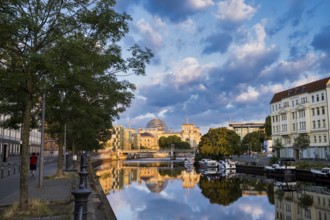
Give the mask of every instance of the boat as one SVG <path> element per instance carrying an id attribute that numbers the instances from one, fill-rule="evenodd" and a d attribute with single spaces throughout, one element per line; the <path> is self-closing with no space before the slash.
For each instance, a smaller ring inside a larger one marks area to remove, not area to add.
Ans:
<path id="1" fill-rule="evenodd" d="M 215 167 L 208 167 L 208 168 L 200 170 L 203 175 L 213 175 L 217 174 L 217 168 Z"/>
<path id="2" fill-rule="evenodd" d="M 220 160 L 218 164 L 219 164 L 219 169 L 222 170 L 236 170 L 236 162 L 229 160 Z"/>
<path id="3" fill-rule="evenodd" d="M 296 167 L 290 164 L 290 161 L 292 161 L 292 159 L 283 159 L 277 163 L 273 164 L 270 166 L 265 166 L 264 169 L 266 173 L 267 174 L 273 176 L 281 176 L 286 177 L 295 176 L 296 171 Z"/>
<path id="4" fill-rule="evenodd" d="M 324 177 L 330 177 L 330 167 L 325 167 L 320 170 L 318 169 L 312 169 L 310 170 L 313 175 L 313 176 Z"/>
<path id="5" fill-rule="evenodd" d="M 236 169 L 220 169 L 219 168 L 218 173 L 221 177 L 231 177 L 236 175 Z"/>
<path id="6" fill-rule="evenodd" d="M 199 165 L 202 167 L 216 167 L 218 166 L 218 162 L 216 160 L 208 159 L 203 159 L 199 161 Z"/>
<path id="7" fill-rule="evenodd" d="M 191 158 L 185 158 L 184 161 L 184 165 L 186 168 L 189 167 L 194 166 L 194 164 L 195 162 L 193 157 L 189 157 Z"/>

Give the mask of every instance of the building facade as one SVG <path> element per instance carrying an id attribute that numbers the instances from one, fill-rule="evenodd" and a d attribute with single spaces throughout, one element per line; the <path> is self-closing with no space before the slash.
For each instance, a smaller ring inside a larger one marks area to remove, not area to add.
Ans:
<path id="1" fill-rule="evenodd" d="M 0 156 L 2 161 L 5 163 L 10 156 L 15 156 L 20 155 L 21 151 L 21 129 L 16 129 L 18 130 L 1 127 L 0 128 L 0 142 L 1 140 L 0 147 Z M 36 152 L 36 153 L 40 152 L 41 136 L 41 132 L 36 129 L 32 129 L 30 133 L 29 153 Z M 6 120 L 6 116 L 4 115 L 0 115 L 0 124 L 2 124 L 2 122 Z"/>
<path id="2" fill-rule="evenodd" d="M 244 137 L 244 136 L 249 133 L 257 131 L 258 132 L 264 132 L 264 123 L 262 122 L 232 122 L 234 123 L 229 123 L 229 125 L 228 129 L 235 131 L 235 133 L 239 135 L 241 139 L 242 141 Z"/>
<path id="3" fill-rule="evenodd" d="M 323 79 L 293 88 L 274 94 L 274 95 L 270 103 L 270 107 L 272 128 L 272 136 L 273 146 L 276 142 L 281 144 L 280 153 L 280 157 L 287 158 L 302 159 L 330 159 L 329 120 L 330 111 L 329 107 L 330 101 L 330 77 L 328 77 Z M 297 145 L 295 141 L 301 136 L 306 137 L 309 144 L 302 147 Z"/>
<path id="4" fill-rule="evenodd" d="M 139 128 L 137 133 L 135 129 L 130 128 L 126 128 L 122 126 L 114 126 L 111 130 L 111 138 L 106 145 L 106 148 L 115 151 L 119 149 L 127 149 L 125 150 L 134 149 L 154 149 L 158 150 L 160 148 L 158 142 L 161 137 L 177 136 L 181 138 L 181 140 L 189 143 L 192 148 L 196 148 L 199 143 L 201 138 L 201 134 L 199 128 L 192 124 L 182 124 L 182 132 L 177 132 L 169 131 L 165 123 L 159 119 L 152 119 L 149 123 L 148 121 L 146 128 Z"/>

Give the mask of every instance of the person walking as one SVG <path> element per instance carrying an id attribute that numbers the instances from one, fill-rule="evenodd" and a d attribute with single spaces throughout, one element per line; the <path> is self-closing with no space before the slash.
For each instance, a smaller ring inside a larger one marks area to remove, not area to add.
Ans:
<path id="1" fill-rule="evenodd" d="M 31 157 L 30 158 L 30 170 L 33 177 L 34 175 L 36 170 L 38 157 L 37 157 L 36 153 L 32 153 Z"/>

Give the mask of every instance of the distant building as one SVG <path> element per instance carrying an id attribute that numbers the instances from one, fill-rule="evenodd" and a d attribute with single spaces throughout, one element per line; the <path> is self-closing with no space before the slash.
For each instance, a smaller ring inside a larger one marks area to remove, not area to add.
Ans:
<path id="1" fill-rule="evenodd" d="M 21 129 L 16 129 L 18 130 L 1 127 L 0 128 L 0 156 L 2 161 L 5 163 L 8 157 L 21 154 Z M 36 152 L 36 153 L 40 152 L 41 136 L 41 132 L 37 129 L 32 129 L 30 132 L 29 145 L 28 153 L 29 151 L 29 153 Z M 2 123 L 1 122 L 5 121 L 7 116 L 3 115 L 0 115 L 0 124 Z"/>
<path id="2" fill-rule="evenodd" d="M 300 159 L 298 158 L 315 159 L 330 159 L 330 132 L 329 128 L 330 104 L 330 77 L 326 78 L 296 87 L 274 94 L 271 100 L 270 105 L 272 129 L 272 139 L 274 144 L 277 139 L 281 143 L 283 147 L 280 151 L 280 156 L 282 157 Z M 303 135 L 307 137 L 309 141 L 309 148 L 308 146 L 301 148 L 294 145 L 296 139 L 299 135 Z"/>
<path id="3" fill-rule="evenodd" d="M 244 136 L 249 133 L 257 131 L 258 132 L 263 132 L 264 134 L 264 123 L 262 122 L 232 122 L 234 123 L 229 123 L 229 127 L 228 129 L 235 131 L 235 133 L 239 135 L 241 139 L 242 141 L 244 137 Z"/>
<path id="4" fill-rule="evenodd" d="M 130 128 L 126 128 L 122 126 L 114 126 L 111 130 L 111 139 L 109 140 L 106 148 L 113 150 L 122 149 L 139 149 L 143 148 L 148 149 L 160 149 L 158 142 L 161 137 L 177 136 L 181 138 L 181 140 L 189 143 L 192 148 L 196 148 L 199 143 L 201 138 L 201 134 L 199 128 L 192 124 L 182 124 L 182 132 L 177 132 L 169 131 L 167 125 L 162 120 L 155 118 L 148 122 L 145 128 L 139 128 L 137 133 L 135 129 Z"/>

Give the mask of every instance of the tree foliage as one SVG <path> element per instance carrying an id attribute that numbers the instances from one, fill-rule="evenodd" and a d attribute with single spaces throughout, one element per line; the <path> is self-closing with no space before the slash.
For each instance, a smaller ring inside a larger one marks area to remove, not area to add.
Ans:
<path id="1" fill-rule="evenodd" d="M 172 136 L 164 137 L 164 136 L 159 138 L 159 144 L 160 148 L 165 149 L 171 148 L 171 145 L 174 144 L 174 147 L 177 149 L 190 149 L 191 147 L 189 143 L 187 142 L 183 142 L 180 137 L 179 137 L 175 135 L 170 135 Z"/>
<path id="2" fill-rule="evenodd" d="M 64 124 L 68 125 L 69 140 L 78 143 L 84 149 L 97 146 L 98 140 L 105 132 L 106 127 L 111 127 L 112 121 L 130 104 L 135 86 L 125 81 L 119 81 L 115 75 L 119 73 L 143 75 L 147 64 L 153 55 L 149 49 L 142 49 L 135 44 L 129 49 L 130 57 L 124 58 L 122 54 L 122 49 L 117 44 L 128 31 L 128 21 L 132 19 L 125 13 L 120 14 L 114 11 L 115 0 L 102 1 L 96 0 L 49 1 L 31 0 L 14 1 L 4 0 L 0 3 L 0 113 L 9 116 L 5 125 L 14 128 L 22 127 L 22 169 L 20 181 L 20 208 L 24 209 L 28 207 L 27 164 L 30 131 L 32 127 L 40 126 L 40 110 L 42 93 L 46 95 L 47 109 L 46 113 L 47 127 L 52 134 L 57 135 L 61 151 L 63 144 Z"/>
<path id="3" fill-rule="evenodd" d="M 298 137 L 294 139 L 294 145 L 293 143 L 294 147 L 296 147 L 301 149 L 305 148 L 308 148 L 310 144 L 310 140 L 308 135 L 304 134 L 299 134 L 299 136 Z"/>
<path id="4" fill-rule="evenodd" d="M 209 156 L 220 157 L 227 156 L 235 154 L 240 151 L 240 137 L 233 131 L 226 128 L 217 128 L 215 129 L 210 129 L 207 134 L 203 135 L 200 142 L 198 146 L 198 150 L 201 155 L 204 156 Z"/>
<path id="5" fill-rule="evenodd" d="M 245 151 L 249 151 L 260 152 L 262 148 L 262 144 L 264 140 L 264 136 L 263 134 L 258 132 L 259 131 L 255 131 L 250 133 L 249 133 L 245 135 L 242 141 L 242 146 Z"/>
<path id="6" fill-rule="evenodd" d="M 242 191 L 240 188 L 241 181 L 238 179 L 224 179 L 226 178 L 220 179 L 213 179 L 209 180 L 205 177 L 204 177 L 202 178 L 201 178 L 198 184 L 201 189 L 201 191 L 204 196 L 209 199 L 211 204 L 217 204 L 225 206 L 227 206 L 239 199 L 242 195 Z"/>
<path id="7" fill-rule="evenodd" d="M 265 126 L 264 124 L 265 129 L 265 133 L 266 137 L 267 140 L 271 140 L 272 134 L 272 130 L 271 125 L 272 127 L 271 122 L 271 116 L 268 115 L 265 120 Z"/>

